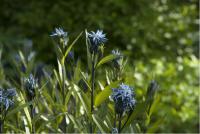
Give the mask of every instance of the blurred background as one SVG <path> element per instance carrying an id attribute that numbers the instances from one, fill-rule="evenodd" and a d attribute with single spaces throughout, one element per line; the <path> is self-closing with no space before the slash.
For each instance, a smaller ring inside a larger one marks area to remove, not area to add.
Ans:
<path id="1" fill-rule="evenodd" d="M 153 120 L 163 119 L 162 123 L 160 123 L 157 132 L 199 132 L 199 109 L 198 105 L 199 89 L 198 73 L 199 59 L 199 32 L 198 28 L 199 22 L 199 0 L 156 0 L 152 1 L 144 0 L 83 0 L 39 0 L 0 0 L 0 46 L 3 50 L 2 61 L 6 76 L 12 75 L 12 71 L 8 68 L 13 65 L 8 63 L 15 58 L 19 50 L 23 50 L 24 53 L 28 55 L 30 50 L 35 52 L 36 56 L 36 62 L 44 65 L 53 66 L 56 62 L 56 58 L 52 40 L 49 36 L 55 27 L 61 27 L 68 32 L 71 41 L 82 31 L 86 29 L 89 31 L 93 30 L 102 29 L 106 34 L 108 40 L 105 53 L 109 54 L 112 49 L 118 49 L 122 51 L 125 56 L 129 57 L 129 61 L 127 67 L 127 72 L 136 88 L 138 94 L 144 92 L 142 88 L 147 85 L 146 81 L 154 78 L 159 82 L 160 86 L 159 92 L 161 99 Z M 75 55 L 84 61 L 86 52 L 84 37 L 82 37 L 74 47 Z M 1 84 L 4 78 L 0 78 Z"/>

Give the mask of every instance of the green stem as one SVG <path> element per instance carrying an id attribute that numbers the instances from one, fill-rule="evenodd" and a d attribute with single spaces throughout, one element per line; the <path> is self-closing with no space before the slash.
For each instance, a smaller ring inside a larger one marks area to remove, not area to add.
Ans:
<path id="1" fill-rule="evenodd" d="M 65 107 L 65 67 L 66 66 L 62 65 L 62 74 L 63 78 L 62 85 L 63 83 L 62 88 L 62 92 L 63 100 L 63 104 Z M 67 127 L 65 115 L 64 116 L 63 122 L 64 120 L 63 124 L 64 122 L 64 133 L 68 132 L 67 131 Z"/>
<path id="2" fill-rule="evenodd" d="M 150 103 L 148 107 L 148 108 L 147 112 L 149 116 L 151 108 L 152 104 L 152 101 L 150 101 Z"/>
<path id="3" fill-rule="evenodd" d="M 116 128 L 116 114 L 115 112 L 114 122 L 114 126 L 113 124 L 114 128 Z"/>
<path id="4" fill-rule="evenodd" d="M 2 104 L 1 102 L 0 111 L 1 116 L 0 123 L 0 133 L 3 133 L 3 119 L 2 121 L 3 117 L 3 112 L 2 108 Z"/>
<path id="5" fill-rule="evenodd" d="M 132 113 L 132 111 L 131 111 L 128 116 L 126 121 L 121 128 L 122 131 L 128 121 Z"/>
<path id="6" fill-rule="evenodd" d="M 3 122 L 4 121 L 0 120 L 0 133 L 3 133 Z"/>
<path id="7" fill-rule="evenodd" d="M 63 56 L 64 58 L 65 46 L 62 38 L 60 38 L 61 50 L 63 51 L 61 53 L 62 55 L 60 59 L 60 61 L 62 69 L 62 85 L 61 89 L 62 97 L 62 102 L 64 108 L 65 106 L 65 82 L 66 76 L 65 78 L 66 73 L 65 68 L 65 62 L 62 61 Z M 61 121 L 61 126 L 64 126 L 62 128 L 64 133 L 66 133 L 67 129 L 66 118 L 65 117 L 65 113 L 64 116 L 62 123 Z M 65 110 L 64 112 L 66 112 Z"/>
<path id="8" fill-rule="evenodd" d="M 118 130 L 119 134 L 121 131 L 121 120 L 122 114 L 119 114 L 119 119 Z"/>
<path id="9" fill-rule="evenodd" d="M 92 87 L 91 96 L 91 114 L 93 114 L 94 108 L 94 95 L 95 81 L 95 54 L 93 55 L 92 64 L 92 82 L 91 89 Z M 93 133 L 93 122 L 91 122 L 90 131 L 90 133 Z"/>
<path id="10" fill-rule="evenodd" d="M 33 105 L 30 105 L 31 113 L 31 119 L 33 120 L 35 115 L 34 114 L 35 110 Z M 35 133 L 35 126 L 33 122 L 32 125 L 32 133 Z"/>
<path id="11" fill-rule="evenodd" d="M 62 68 L 62 74 L 63 78 L 62 85 L 63 83 L 62 87 L 62 91 L 63 101 L 63 105 L 65 105 L 65 74 L 64 65 Z"/>

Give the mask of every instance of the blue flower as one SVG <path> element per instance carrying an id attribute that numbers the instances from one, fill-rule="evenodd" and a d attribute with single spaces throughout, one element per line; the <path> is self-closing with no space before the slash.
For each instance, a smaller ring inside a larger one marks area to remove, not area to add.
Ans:
<path id="1" fill-rule="evenodd" d="M 98 51 L 99 46 L 107 41 L 106 34 L 104 34 L 102 30 L 97 30 L 96 33 L 93 31 L 89 32 L 91 33 L 87 33 L 88 35 L 89 41 L 90 39 L 91 47 L 90 49 L 93 53 L 93 51 L 96 52 Z"/>
<path id="2" fill-rule="evenodd" d="M 116 128 L 112 128 L 112 134 L 118 134 L 118 129 Z"/>
<path id="3" fill-rule="evenodd" d="M 111 94 L 111 97 L 113 100 L 115 104 L 115 109 L 116 113 L 121 114 L 123 114 L 123 112 L 132 110 L 135 106 L 136 101 L 134 97 L 135 95 L 133 91 L 133 90 L 134 89 L 129 86 L 122 83 L 119 87 L 120 88 L 115 88 L 111 89 L 113 90 L 112 96 Z"/>
<path id="4" fill-rule="evenodd" d="M 112 60 L 113 66 L 118 69 L 120 69 L 122 66 L 123 59 L 123 55 L 121 54 L 119 50 L 112 50 L 112 52 L 111 53 L 116 56 L 116 58 Z"/>
<path id="5" fill-rule="evenodd" d="M 79 87 L 85 92 L 87 92 L 89 88 L 87 84 L 84 80 L 85 79 L 80 79 L 78 83 Z"/>
<path id="6" fill-rule="evenodd" d="M 38 80 L 34 78 L 32 74 L 31 73 L 29 77 L 25 79 L 25 89 L 30 97 L 34 97 L 35 95 L 35 90 L 38 86 Z"/>
<path id="7" fill-rule="evenodd" d="M 67 32 L 63 32 L 65 31 L 61 28 L 55 28 L 55 32 L 54 32 L 49 36 L 54 36 L 63 37 L 67 37 L 68 33 Z"/>
<path id="8" fill-rule="evenodd" d="M 5 90 L 0 88 L 0 106 L 1 108 L 5 108 L 5 110 L 9 110 L 7 109 L 14 104 L 13 99 L 14 96 L 16 96 L 16 92 L 15 89 L 9 89 Z"/>
<path id="9" fill-rule="evenodd" d="M 108 39 L 104 36 L 107 34 L 103 34 L 103 31 L 101 30 L 97 30 L 96 34 L 94 31 L 90 31 L 92 32 L 88 33 L 88 36 L 91 42 L 95 44 L 93 45 L 99 45 L 106 42 L 107 40 Z"/>
<path id="10" fill-rule="evenodd" d="M 15 94 L 17 94 L 15 89 L 11 88 L 13 89 L 8 89 L 4 91 L 4 96 L 9 97 L 7 98 L 12 98 L 13 97 L 17 95 Z"/>
<path id="11" fill-rule="evenodd" d="M 70 51 L 67 56 L 66 59 L 66 61 L 73 61 L 74 59 L 74 52 L 72 51 Z"/>
<path id="12" fill-rule="evenodd" d="M 153 99 L 154 95 L 155 95 L 156 91 L 159 87 L 158 83 L 154 80 L 152 80 L 149 84 L 148 86 L 147 93 L 146 95 L 148 99 Z"/>
<path id="13" fill-rule="evenodd" d="M 122 55 L 119 50 L 112 50 L 112 54 L 117 56 L 121 57 Z"/>

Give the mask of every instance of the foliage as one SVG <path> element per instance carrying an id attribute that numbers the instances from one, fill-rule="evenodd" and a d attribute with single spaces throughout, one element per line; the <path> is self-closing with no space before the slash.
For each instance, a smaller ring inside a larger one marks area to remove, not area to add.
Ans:
<path id="1" fill-rule="evenodd" d="M 34 49 L 38 50 L 39 55 L 36 56 L 43 61 L 53 61 L 56 63 L 54 56 L 54 49 L 50 47 L 51 41 L 50 41 L 47 33 L 49 33 L 56 27 L 63 26 L 67 30 L 69 35 L 75 38 L 75 35 L 86 28 L 90 30 L 96 29 L 97 27 L 106 31 L 109 41 L 109 45 L 106 46 L 106 51 L 113 49 L 112 44 L 123 50 L 125 49 L 130 50 L 128 54 L 134 58 L 145 60 L 148 58 L 157 58 L 161 56 L 168 55 L 168 60 L 171 60 L 178 55 L 182 56 L 189 55 L 194 52 L 197 56 L 198 40 L 198 26 L 197 22 L 198 16 L 198 0 L 186 0 L 182 1 L 178 0 L 157 0 L 153 1 L 141 0 L 108 0 L 103 2 L 100 0 L 87 0 L 83 2 L 79 0 L 70 0 L 66 1 L 60 0 L 56 1 L 48 0 L 37 1 L 33 0 L 25 1 L 27 0 L 15 0 L 9 1 L 5 0 L 1 0 L 0 11 L 0 43 L 5 45 L 6 49 L 21 46 L 24 44 L 34 44 Z M 83 51 L 86 52 L 86 50 L 81 48 L 77 48 L 76 51 L 80 56 L 84 56 Z M 132 50 L 135 53 L 130 53 Z M 83 46 L 80 42 L 79 45 Z"/>
<path id="2" fill-rule="evenodd" d="M 29 65 L 33 59 L 28 59 L 19 51 L 20 58 L 15 67 L 18 68 L 16 74 L 19 78 L 15 79 L 10 78 L 14 84 L 11 84 L 16 87 L 18 93 L 15 107 L 7 112 L 8 117 L 4 124 L 1 124 L 1 132 L 22 132 L 26 133 L 33 132 L 31 133 L 52 132 L 56 133 L 77 132 L 79 133 L 84 132 L 96 133 L 97 131 L 110 133 L 114 130 L 118 132 L 144 132 L 148 131 L 148 127 L 150 124 L 146 123 L 146 119 L 149 122 L 152 112 L 152 108 L 154 101 L 150 101 L 147 99 L 138 99 L 138 105 L 134 98 L 133 89 L 127 85 L 121 84 L 119 88 L 118 87 L 122 81 L 126 84 L 126 76 L 122 77 L 123 71 L 119 67 L 115 70 L 111 70 L 110 73 L 120 73 L 117 77 L 107 74 L 105 79 L 98 80 L 98 86 L 95 76 L 96 71 L 105 64 L 111 63 L 111 61 L 116 61 L 120 60 L 118 56 L 111 57 L 107 56 L 103 57 L 102 44 L 100 43 L 94 50 L 88 49 L 89 58 L 88 65 L 89 63 L 93 66 L 89 72 L 83 71 L 80 60 L 76 61 L 70 57 L 68 57 L 69 53 L 72 49 L 77 40 L 81 37 L 82 33 L 81 32 L 72 43 L 63 41 L 63 36 L 55 35 L 59 42 L 54 44 L 57 51 L 57 56 L 58 66 L 52 70 L 53 75 L 51 76 L 43 70 L 44 73 L 43 78 L 38 81 L 32 74 L 27 78 L 22 78 L 33 71 Z M 90 90 L 84 91 L 78 85 L 80 79 L 84 80 L 84 81 Z M 107 90 L 113 91 L 112 97 L 115 103 L 115 105 L 109 100 L 109 96 L 111 96 L 111 92 L 105 96 L 104 92 Z M 86 30 L 86 48 L 89 44 L 90 48 L 92 44 Z M 150 87 L 146 95 L 150 96 L 150 90 L 155 91 L 158 89 L 152 89 Z M 72 70 L 68 70 L 68 65 L 72 65 Z M 25 69 L 23 69 L 18 65 L 23 65 Z M 71 71 L 70 78 L 67 74 Z M 96 99 L 97 96 L 101 96 L 100 99 Z M 145 96 L 145 94 L 141 94 L 140 97 Z M 93 101 L 97 101 L 98 106 Z M 144 117 L 140 119 L 140 115 L 144 116 Z M 17 82 L 20 78 L 21 82 Z M 106 38 L 102 36 L 104 40 Z M 119 104 L 123 102 L 123 105 Z"/>
<path id="3" fill-rule="evenodd" d="M 135 82 L 138 86 L 138 89 L 142 89 L 144 83 L 153 77 L 159 82 L 160 89 L 158 92 L 160 99 L 155 108 L 152 108 L 156 111 L 154 115 L 152 120 L 159 118 L 163 121 L 158 123 L 160 124 L 159 128 L 159 132 L 188 132 L 186 133 L 194 132 L 198 132 L 198 124 L 199 122 L 198 117 L 199 117 L 198 113 L 199 107 L 197 106 L 198 102 L 199 94 L 198 87 L 199 83 L 197 77 L 198 79 L 198 68 L 200 61 L 193 55 L 190 57 L 176 57 L 176 63 L 170 62 L 166 62 L 166 59 L 150 59 L 148 66 L 140 61 L 136 63 L 135 75 Z M 140 90 L 138 92 L 142 93 L 145 91 Z M 145 75 L 149 73 L 153 75 Z M 156 124 L 159 122 L 153 122 Z"/>
<path id="4" fill-rule="evenodd" d="M 198 70 L 199 62 L 198 51 L 199 35 L 197 26 L 198 24 L 198 10 L 199 6 L 197 0 L 158 0 L 154 1 L 138 0 L 108 0 L 103 2 L 99 0 L 91 1 L 70 0 L 66 1 L 59 0 L 55 2 L 51 0 L 36 1 L 34 0 L 14 0 L 10 1 L 6 0 L 1 0 L 0 11 L 0 87 L 4 89 L 15 88 L 17 92 L 13 107 L 9 108 L 4 125 L 4 132 L 16 132 L 20 133 L 37 132 L 59 133 L 66 132 L 89 132 L 92 121 L 95 132 L 118 132 L 119 117 L 115 125 L 114 103 L 109 96 L 113 93 L 111 89 L 118 87 L 122 82 L 134 88 L 136 96 L 136 106 L 131 114 L 126 113 L 121 120 L 122 128 L 122 132 L 133 132 L 137 133 L 142 132 L 179 132 L 198 133 L 199 120 L 199 110 L 198 103 L 199 91 Z M 90 98 L 92 89 L 92 66 L 89 45 L 85 37 L 83 32 L 85 28 L 92 30 L 99 28 L 106 32 L 107 42 L 101 49 L 101 53 L 95 67 L 94 111 L 91 115 L 91 102 Z M 38 81 L 38 87 L 34 94 L 34 98 L 29 98 L 24 86 L 24 81 L 32 73 Z M 159 83 L 159 87 L 152 102 L 147 96 L 149 82 L 154 79 Z M 59 35 L 64 34 L 62 40 L 56 37 L 51 40 L 49 36 L 53 28 L 63 26 L 67 33 L 58 28 Z M 122 58 L 117 50 L 121 50 Z M 116 48 L 116 53 L 110 52 Z M 68 44 L 63 47 L 60 43 Z"/>

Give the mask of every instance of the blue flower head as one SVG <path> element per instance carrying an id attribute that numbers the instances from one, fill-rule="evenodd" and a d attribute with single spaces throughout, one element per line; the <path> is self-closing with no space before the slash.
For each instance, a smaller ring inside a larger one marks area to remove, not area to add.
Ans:
<path id="1" fill-rule="evenodd" d="M 113 100 L 115 104 L 115 109 L 116 113 L 121 114 L 123 114 L 123 112 L 132 110 L 135 106 L 136 101 L 134 97 L 135 95 L 133 91 L 133 90 L 134 89 L 129 86 L 122 83 L 119 87 L 120 88 L 115 88 L 111 89 L 113 90 L 112 96 L 111 94 L 111 97 Z"/>
<path id="2" fill-rule="evenodd" d="M 112 52 L 111 53 L 117 57 L 112 61 L 112 62 L 114 66 L 115 67 L 119 69 L 120 69 L 120 68 L 122 65 L 123 58 L 122 60 L 123 56 L 120 52 L 119 50 L 112 50 Z"/>
<path id="3" fill-rule="evenodd" d="M 59 37 L 60 41 L 60 45 L 61 44 L 65 46 L 67 46 L 68 38 L 68 33 L 66 32 L 61 28 L 55 28 L 55 31 L 49 36 L 55 37 L 53 36 Z"/>
<path id="4" fill-rule="evenodd" d="M 15 89 L 9 89 L 5 90 L 0 88 L 0 108 L 4 109 L 5 108 L 6 112 L 10 106 L 11 107 L 14 103 L 13 98 L 15 95 L 16 97 L 16 93 Z"/>
<path id="5" fill-rule="evenodd" d="M 120 57 L 121 55 L 122 57 L 122 55 L 119 50 L 112 50 L 112 54 Z"/>
<path id="6" fill-rule="evenodd" d="M 89 39 L 91 46 L 90 47 L 90 51 L 95 52 L 97 52 L 100 45 L 105 43 L 107 41 L 106 34 L 104 34 L 102 30 L 97 30 L 96 33 L 93 31 L 89 32 L 91 33 L 86 33 L 89 35 L 87 35 Z"/>
<path id="7" fill-rule="evenodd" d="M 112 128 L 112 134 L 118 134 L 118 129 L 116 128 Z"/>
<path id="8" fill-rule="evenodd" d="M 159 87 L 158 83 L 154 80 L 152 80 L 149 84 L 148 86 L 147 93 L 146 95 L 148 99 L 153 99 L 154 96 L 156 92 Z"/>
<path id="9" fill-rule="evenodd" d="M 84 80 L 85 79 L 80 79 L 78 83 L 79 87 L 85 92 L 87 92 L 89 88 L 87 84 Z"/>
<path id="10" fill-rule="evenodd" d="M 60 28 L 55 28 L 55 31 L 49 36 L 54 36 L 63 37 L 67 37 L 68 33 L 66 31 L 65 33 L 63 29 L 59 27 Z"/>
<path id="11" fill-rule="evenodd" d="M 74 52 L 72 51 L 70 51 L 67 56 L 66 59 L 66 61 L 73 61 L 74 59 Z"/>
<path id="12" fill-rule="evenodd" d="M 35 95 L 35 91 L 38 86 L 38 80 L 34 78 L 32 74 L 31 73 L 29 77 L 25 79 L 25 89 L 28 94 L 30 97 L 34 97 Z"/>

